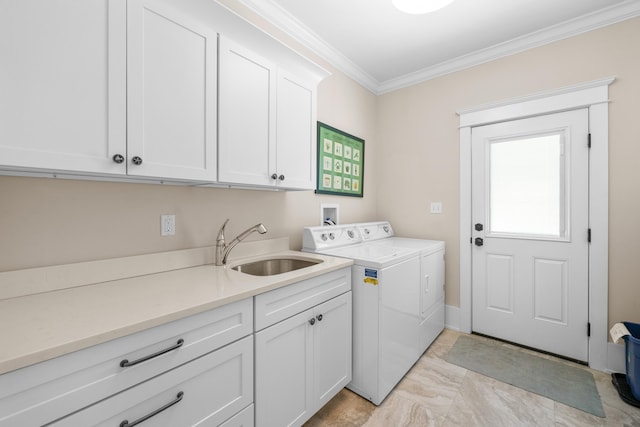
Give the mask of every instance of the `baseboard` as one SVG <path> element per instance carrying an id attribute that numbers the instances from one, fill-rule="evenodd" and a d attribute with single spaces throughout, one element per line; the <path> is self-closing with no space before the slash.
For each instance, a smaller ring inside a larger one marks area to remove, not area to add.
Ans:
<path id="1" fill-rule="evenodd" d="M 616 344 L 608 341 L 607 346 L 607 364 L 606 371 L 609 373 L 626 373 L 625 356 L 625 344 Z"/>
<path id="2" fill-rule="evenodd" d="M 460 331 L 460 308 L 455 306 L 445 305 L 445 328 L 457 331 Z"/>

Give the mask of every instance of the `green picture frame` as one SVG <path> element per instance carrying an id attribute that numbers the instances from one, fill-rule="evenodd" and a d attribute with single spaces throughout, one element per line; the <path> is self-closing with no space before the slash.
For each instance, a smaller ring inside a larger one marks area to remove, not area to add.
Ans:
<path id="1" fill-rule="evenodd" d="M 364 167 L 364 140 L 349 134 L 324 123 L 317 121 L 317 176 L 316 193 L 356 197 L 363 197 Z"/>

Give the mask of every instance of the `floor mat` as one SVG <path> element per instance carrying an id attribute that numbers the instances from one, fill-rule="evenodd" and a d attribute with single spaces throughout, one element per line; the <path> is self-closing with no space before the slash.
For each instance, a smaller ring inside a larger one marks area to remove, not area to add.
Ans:
<path id="1" fill-rule="evenodd" d="M 506 346 L 501 342 L 476 338 L 472 336 L 460 336 L 445 358 L 448 362 L 537 394 L 597 416 L 604 418 L 605 414 L 600 399 L 593 376 L 588 370 L 540 357 Z"/>

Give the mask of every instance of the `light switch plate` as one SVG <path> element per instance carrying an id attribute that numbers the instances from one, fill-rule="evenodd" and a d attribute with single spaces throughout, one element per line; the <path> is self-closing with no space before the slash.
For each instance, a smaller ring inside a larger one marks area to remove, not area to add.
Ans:
<path id="1" fill-rule="evenodd" d="M 431 202 L 430 207 L 430 212 L 433 214 L 441 214 L 443 210 L 442 206 L 442 202 Z"/>

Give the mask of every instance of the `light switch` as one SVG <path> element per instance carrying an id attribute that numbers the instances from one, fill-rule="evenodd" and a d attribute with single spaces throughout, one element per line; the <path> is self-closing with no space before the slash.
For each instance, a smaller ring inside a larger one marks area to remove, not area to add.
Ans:
<path id="1" fill-rule="evenodd" d="M 441 214 L 442 212 L 442 202 L 431 202 L 430 207 L 430 212 L 433 214 Z"/>

